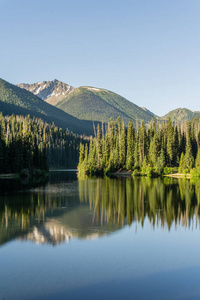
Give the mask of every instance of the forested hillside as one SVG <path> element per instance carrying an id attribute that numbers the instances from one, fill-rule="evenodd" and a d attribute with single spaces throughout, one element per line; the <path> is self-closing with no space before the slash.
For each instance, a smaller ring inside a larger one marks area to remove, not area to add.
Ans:
<path id="1" fill-rule="evenodd" d="M 150 122 L 155 116 L 154 114 L 138 106 L 117 94 L 107 90 L 90 87 L 81 87 L 76 89 L 71 93 L 64 99 L 57 104 L 57 107 L 74 116 L 80 119 L 97 121 L 102 122 L 108 122 L 111 117 L 115 120 L 120 116 L 124 121 L 126 127 L 131 118 L 135 124 L 137 119 L 141 123 L 143 119 L 145 123 Z"/>
<path id="2" fill-rule="evenodd" d="M 76 168 L 78 163 L 79 149 L 80 142 L 87 143 L 87 138 L 77 136 L 56 126 L 53 124 L 48 124 L 41 119 L 35 118 L 31 119 L 30 116 L 25 117 L 21 116 L 4 116 L 0 114 L 1 143 L 0 148 L 0 173 L 15 173 L 24 168 L 32 169 L 33 168 L 47 168 L 47 164 L 51 167 L 72 168 Z M 25 154 L 26 147 L 28 147 L 28 154 Z M 46 156 L 48 160 L 44 160 Z M 1 153 L 4 153 L 2 157 Z"/>

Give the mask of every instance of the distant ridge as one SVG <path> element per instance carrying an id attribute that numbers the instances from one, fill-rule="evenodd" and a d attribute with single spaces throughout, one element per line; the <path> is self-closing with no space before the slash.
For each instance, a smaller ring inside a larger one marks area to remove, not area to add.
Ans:
<path id="1" fill-rule="evenodd" d="M 162 120 L 169 120 L 167 119 L 171 118 L 171 121 L 174 122 L 181 123 L 183 121 L 188 121 L 193 119 L 200 115 L 200 111 L 192 111 L 186 108 L 178 108 L 176 109 L 171 111 L 162 117 L 159 118 Z"/>

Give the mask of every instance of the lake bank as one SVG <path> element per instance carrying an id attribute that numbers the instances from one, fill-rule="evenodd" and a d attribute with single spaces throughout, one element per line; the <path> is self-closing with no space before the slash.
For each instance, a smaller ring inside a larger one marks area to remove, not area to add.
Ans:
<path id="1" fill-rule="evenodd" d="M 174 178 L 176 179 L 181 178 L 191 179 L 192 177 L 193 176 L 189 173 L 185 174 L 181 173 L 176 172 L 178 173 L 164 174 L 162 175 L 156 174 L 156 177 L 163 177 L 161 176 Z M 121 169 L 117 171 L 113 173 L 112 172 L 112 176 L 123 177 L 131 177 L 133 176 L 133 172 L 134 171 L 125 169 Z M 144 177 L 148 175 L 146 173 L 145 175 L 140 172 L 136 173 L 138 174 L 134 174 L 134 176 L 139 177 L 144 176 Z M 153 175 L 152 177 L 154 177 Z"/>
<path id="2" fill-rule="evenodd" d="M 19 178 L 19 174 L 11 173 L 9 174 L 0 174 L 0 178 L 4 179 L 5 178 L 9 179 L 10 177 L 10 179 Z"/>

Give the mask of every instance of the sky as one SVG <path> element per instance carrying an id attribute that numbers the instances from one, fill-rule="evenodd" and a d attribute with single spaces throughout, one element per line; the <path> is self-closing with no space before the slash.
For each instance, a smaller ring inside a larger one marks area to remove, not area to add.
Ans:
<path id="1" fill-rule="evenodd" d="M 14 84 L 21 83 L 31 83 L 56 79 L 60 80 L 75 87 L 87 85 L 107 89 L 117 93 L 139 106 L 145 107 L 159 116 L 163 116 L 171 110 L 181 107 L 200 111 L 200 0 L 194 0 L 55 0 L 0 0 L 0 77 Z"/>

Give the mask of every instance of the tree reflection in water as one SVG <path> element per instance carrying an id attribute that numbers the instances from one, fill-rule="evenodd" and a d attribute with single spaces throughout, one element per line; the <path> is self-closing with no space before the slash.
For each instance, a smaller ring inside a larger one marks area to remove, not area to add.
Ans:
<path id="1" fill-rule="evenodd" d="M 79 195 L 80 201 L 85 202 L 89 201 L 90 207 L 94 208 L 97 218 L 102 218 L 103 214 L 105 214 L 108 223 L 112 224 L 114 220 L 119 226 L 123 226 L 126 218 L 129 225 L 131 225 L 134 220 L 141 223 L 143 226 L 146 216 L 154 227 L 159 223 L 163 227 L 167 225 L 169 231 L 173 223 L 176 225 L 187 226 L 194 225 L 193 220 L 195 215 L 196 225 L 198 225 L 199 215 L 200 191 L 200 181 L 193 182 L 188 180 L 182 179 L 176 180 L 169 178 L 162 179 L 138 178 L 130 179 L 126 178 L 118 179 L 112 179 L 108 178 L 102 179 L 100 178 L 96 180 L 85 180 L 79 181 Z"/>
<path id="2" fill-rule="evenodd" d="M 25 193 L 16 193 L 13 197 L 6 195 L 2 196 L 0 202 L 0 245 L 14 238 L 27 239 L 31 239 L 37 233 L 39 240 L 46 243 L 50 240 L 54 245 L 67 240 L 73 236 L 84 238 L 91 236 L 91 232 L 95 231 L 103 233 L 119 229 L 128 223 L 129 227 L 133 222 L 137 224 L 138 222 L 143 226 L 146 217 L 155 229 L 156 226 L 167 227 L 170 231 L 171 225 L 189 227 L 193 226 L 197 227 L 199 223 L 200 185 L 200 181 L 193 182 L 188 180 L 181 179 L 177 180 L 170 178 L 161 179 L 135 178 L 103 179 L 99 178 L 97 179 L 76 180 L 68 183 L 64 181 L 58 184 L 54 184 L 50 183 L 39 188 L 30 190 Z M 81 233 L 81 230 L 86 231 Z"/>

